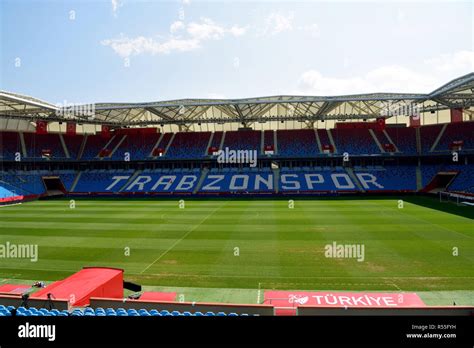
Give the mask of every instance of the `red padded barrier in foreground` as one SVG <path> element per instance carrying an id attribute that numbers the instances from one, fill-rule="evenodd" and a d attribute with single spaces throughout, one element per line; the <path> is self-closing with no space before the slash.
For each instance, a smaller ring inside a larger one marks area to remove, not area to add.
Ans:
<path id="1" fill-rule="evenodd" d="M 46 287 L 31 295 L 30 298 L 39 299 L 47 299 L 47 294 L 51 293 L 54 299 L 65 299 L 69 301 L 71 306 L 84 306 L 89 304 L 89 298 L 94 297 L 123 298 L 123 269 L 107 268 L 92 267 L 90 268 L 85 268 L 69 277 L 61 281 L 56 282 Z"/>

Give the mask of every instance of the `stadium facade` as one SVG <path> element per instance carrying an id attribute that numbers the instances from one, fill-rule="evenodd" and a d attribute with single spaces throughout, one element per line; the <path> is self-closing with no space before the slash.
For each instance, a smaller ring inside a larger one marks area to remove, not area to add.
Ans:
<path id="1" fill-rule="evenodd" d="M 428 94 L 382 93 L 328 97 L 282 96 L 232 100 L 198 100 L 194 99 L 132 104 L 115 103 L 54 105 L 37 99 L 7 92 L 0 92 L 1 114 L 0 151 L 1 167 L 0 180 L 0 199 L 4 202 L 55 195 L 176 195 L 195 196 L 241 194 L 252 195 L 272 195 L 456 191 L 467 195 L 474 194 L 474 137 L 473 106 L 474 72 L 456 79 Z M 256 153 L 257 159 L 251 164 L 245 159 L 218 156 L 226 150 L 236 152 L 235 156 Z M 441 113 L 448 122 L 436 123 Z M 89 134 L 88 129 L 99 129 Z"/>

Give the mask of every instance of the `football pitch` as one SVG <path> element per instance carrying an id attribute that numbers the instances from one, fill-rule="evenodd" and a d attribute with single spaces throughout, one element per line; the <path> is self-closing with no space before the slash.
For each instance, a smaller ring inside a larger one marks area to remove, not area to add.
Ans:
<path id="1" fill-rule="evenodd" d="M 432 197 L 403 197 L 401 205 L 397 197 L 361 198 L 346 198 L 294 199 L 294 206 L 287 200 L 218 199 L 208 200 L 186 199 L 180 204 L 178 199 L 76 199 L 72 206 L 69 199 L 36 201 L 13 206 L 0 207 L 0 245 L 38 245 L 38 259 L 35 263 L 29 259 L 0 257 L 0 283 L 29 283 L 36 280 L 54 281 L 64 278 L 86 266 L 104 266 L 124 268 L 126 280 L 138 283 L 149 289 L 182 289 L 196 300 L 225 300 L 257 303 L 262 289 L 412 291 L 428 294 L 462 293 L 463 304 L 474 304 L 474 208 L 457 206 L 451 203 L 440 203 Z M 333 244 L 363 247 L 363 257 L 343 255 L 328 257 L 325 247 Z M 452 297 L 442 296 L 434 304 L 448 304 Z"/>

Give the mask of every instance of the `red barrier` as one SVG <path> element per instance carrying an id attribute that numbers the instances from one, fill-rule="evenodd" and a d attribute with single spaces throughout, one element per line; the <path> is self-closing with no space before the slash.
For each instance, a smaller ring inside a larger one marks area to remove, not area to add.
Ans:
<path id="1" fill-rule="evenodd" d="M 94 297 L 123 298 L 123 269 L 95 267 L 85 268 L 69 277 L 61 281 L 56 282 L 44 288 L 30 296 L 30 298 L 37 299 L 47 299 L 47 295 L 51 294 L 54 299 L 61 299 L 68 300 L 72 306 L 84 306 L 89 304 L 89 298 Z"/>

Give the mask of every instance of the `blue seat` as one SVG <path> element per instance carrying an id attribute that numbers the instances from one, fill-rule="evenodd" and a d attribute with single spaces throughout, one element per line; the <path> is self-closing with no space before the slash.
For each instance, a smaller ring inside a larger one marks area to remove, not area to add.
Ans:
<path id="1" fill-rule="evenodd" d="M 199 312 L 195 312 L 194 315 L 195 316 L 204 316 L 204 314 L 203 313 L 198 311 Z"/>
<path id="2" fill-rule="evenodd" d="M 236 313 L 229 313 L 228 316 L 238 316 L 238 314 Z"/>
<path id="3" fill-rule="evenodd" d="M 226 313 L 222 312 L 218 312 L 217 315 L 218 316 L 226 316 Z"/>
<path id="4" fill-rule="evenodd" d="M 178 311 L 173 311 L 170 313 L 174 316 L 179 316 L 181 313 Z"/>
<path id="5" fill-rule="evenodd" d="M 182 315 L 187 316 L 192 316 L 192 314 L 190 312 L 186 311 L 182 313 L 184 314 Z"/>
<path id="6" fill-rule="evenodd" d="M 215 316 L 215 313 L 213 312 L 210 311 L 206 312 L 205 316 Z"/>

